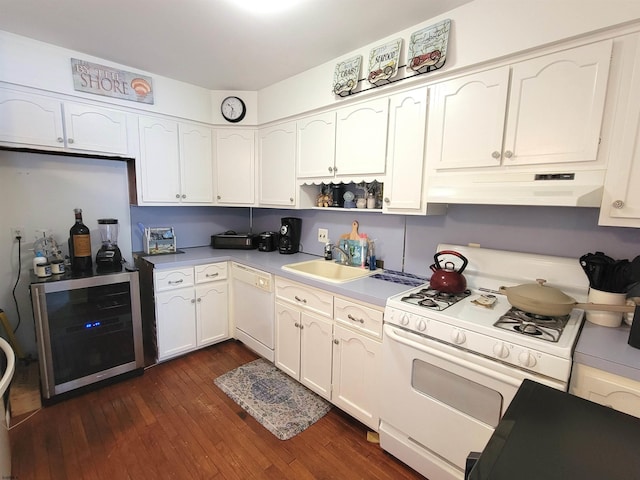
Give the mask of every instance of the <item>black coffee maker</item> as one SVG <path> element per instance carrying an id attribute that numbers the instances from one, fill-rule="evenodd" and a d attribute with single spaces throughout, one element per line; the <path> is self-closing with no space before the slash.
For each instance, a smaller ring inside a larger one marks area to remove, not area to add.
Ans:
<path id="1" fill-rule="evenodd" d="M 302 219 L 293 217 L 285 217 L 281 219 L 281 223 L 279 243 L 279 253 L 284 254 L 291 254 L 299 252 Z"/>

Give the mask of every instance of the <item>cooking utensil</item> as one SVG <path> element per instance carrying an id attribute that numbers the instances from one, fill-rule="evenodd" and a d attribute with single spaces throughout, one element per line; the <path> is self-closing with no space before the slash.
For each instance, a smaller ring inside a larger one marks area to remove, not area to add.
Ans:
<path id="1" fill-rule="evenodd" d="M 515 307 L 532 314 L 548 316 L 559 316 L 568 315 L 574 307 L 586 310 L 614 312 L 622 312 L 626 313 L 635 311 L 634 307 L 626 305 L 613 305 L 589 303 L 580 303 L 560 290 L 556 288 L 545 285 L 546 280 L 537 278 L 536 283 L 519 285 L 511 287 L 501 287 L 500 290 L 505 293 L 510 304 Z"/>
<path id="2" fill-rule="evenodd" d="M 615 263 L 615 260 L 601 252 L 596 251 L 595 254 L 589 253 L 580 257 L 579 262 L 588 278 L 590 286 L 597 289 L 606 290 L 605 282 L 609 276 L 609 266 Z"/>
<path id="3" fill-rule="evenodd" d="M 461 254 L 455 251 L 449 250 L 445 250 L 434 254 L 434 263 L 430 267 L 433 273 L 430 279 L 430 287 L 441 292 L 448 293 L 460 293 L 466 290 L 467 283 L 465 278 L 462 274 L 469 261 Z M 462 260 L 462 265 L 457 271 L 455 264 L 451 261 L 446 261 L 443 268 L 440 262 L 440 257 L 444 255 L 454 255 Z"/>

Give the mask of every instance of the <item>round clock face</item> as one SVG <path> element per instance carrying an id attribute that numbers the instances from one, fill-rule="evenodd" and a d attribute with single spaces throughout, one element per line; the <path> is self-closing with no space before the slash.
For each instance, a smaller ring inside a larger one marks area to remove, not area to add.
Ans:
<path id="1" fill-rule="evenodd" d="M 221 112 L 223 116 L 227 121 L 235 123 L 241 121 L 244 117 L 246 113 L 246 107 L 243 101 L 237 97 L 231 96 L 226 98 L 222 101 L 221 108 Z"/>

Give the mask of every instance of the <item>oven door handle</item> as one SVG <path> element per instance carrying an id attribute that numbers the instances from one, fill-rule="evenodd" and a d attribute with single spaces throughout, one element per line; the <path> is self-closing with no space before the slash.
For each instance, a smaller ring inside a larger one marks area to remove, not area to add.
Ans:
<path id="1" fill-rule="evenodd" d="M 482 366 L 446 352 L 440 349 L 434 348 L 406 337 L 403 331 L 398 331 L 391 326 L 387 325 L 384 328 L 385 335 L 391 339 L 406 346 L 420 351 L 461 367 L 475 372 L 481 375 L 490 377 L 504 383 L 518 388 L 522 382 L 522 378 L 505 375 L 495 370 Z M 442 347 L 450 348 L 458 351 L 459 349 L 442 344 Z M 434 342 L 437 341 L 427 339 L 427 341 Z M 484 360 L 483 356 L 479 358 Z"/>

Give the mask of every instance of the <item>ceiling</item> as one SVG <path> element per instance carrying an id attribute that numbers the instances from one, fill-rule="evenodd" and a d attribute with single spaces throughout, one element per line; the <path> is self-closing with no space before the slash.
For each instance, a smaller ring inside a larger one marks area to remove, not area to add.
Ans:
<path id="1" fill-rule="evenodd" d="M 233 5 L 231 0 L 54 0 L 0 0 L 0 29 L 70 49 L 138 69 L 214 90 L 258 90 L 425 21 L 473 0 L 299 0 L 298 4 L 283 12 L 260 16 Z"/>

